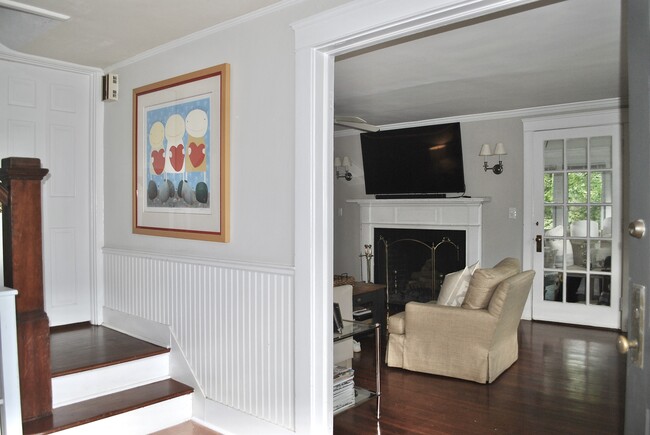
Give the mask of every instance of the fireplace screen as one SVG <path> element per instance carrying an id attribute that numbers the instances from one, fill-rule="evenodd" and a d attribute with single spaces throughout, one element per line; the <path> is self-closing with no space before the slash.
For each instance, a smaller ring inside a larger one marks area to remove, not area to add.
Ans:
<path id="1" fill-rule="evenodd" d="M 403 311 L 406 304 L 411 301 L 424 302 L 437 300 L 445 274 L 461 269 L 465 266 L 466 252 L 465 231 L 458 230 L 399 229 L 389 228 L 376 228 L 374 232 L 375 253 L 374 270 L 374 282 L 386 284 L 388 311 L 392 314 Z"/>

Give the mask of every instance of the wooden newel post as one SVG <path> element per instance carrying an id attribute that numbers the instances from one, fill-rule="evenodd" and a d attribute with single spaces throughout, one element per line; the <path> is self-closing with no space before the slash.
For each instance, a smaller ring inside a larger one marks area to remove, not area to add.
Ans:
<path id="1" fill-rule="evenodd" d="M 16 303 L 21 402 L 23 422 L 52 414 L 52 402 L 49 327 L 49 320 L 44 308 L 42 247 L 41 183 L 48 170 L 41 168 L 40 160 L 31 158 L 4 158 L 0 168 L 0 180 L 3 188 L 0 197 L 3 202 L 2 218 L 3 222 L 4 276 L 5 286 L 18 289 Z"/>

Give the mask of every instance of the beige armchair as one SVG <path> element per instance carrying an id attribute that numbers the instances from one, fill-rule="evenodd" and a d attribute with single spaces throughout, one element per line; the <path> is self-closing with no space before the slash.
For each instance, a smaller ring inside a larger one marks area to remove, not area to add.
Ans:
<path id="1" fill-rule="evenodd" d="M 404 312 L 391 316 L 388 322 L 389 336 L 386 361 L 389 366 L 439 375 L 454 377 L 482 383 L 491 383 L 518 359 L 518 345 L 517 330 L 526 300 L 533 281 L 534 271 L 519 272 L 518 260 L 506 259 L 492 269 L 477 269 L 473 276 L 465 301 L 470 295 L 478 271 L 484 276 L 492 277 L 491 297 L 485 302 L 487 306 L 481 309 L 470 309 L 465 302 L 461 308 L 429 303 L 408 302 Z M 504 270 L 504 263 L 508 263 L 509 270 Z"/>

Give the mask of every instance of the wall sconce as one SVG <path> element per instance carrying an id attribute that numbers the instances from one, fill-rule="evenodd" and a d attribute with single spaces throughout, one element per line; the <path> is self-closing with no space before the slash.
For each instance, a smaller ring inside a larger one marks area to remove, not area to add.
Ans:
<path id="1" fill-rule="evenodd" d="M 341 157 L 335 157 L 334 163 L 336 170 L 336 178 L 339 179 L 344 177 L 346 181 L 350 181 L 352 179 L 352 175 L 349 171 L 349 168 L 351 165 L 349 158 L 345 155 L 341 161 Z"/>
<path id="2" fill-rule="evenodd" d="M 506 155 L 507 153 L 503 144 L 504 143 L 497 143 L 493 153 L 490 144 L 486 143 L 482 145 L 479 155 L 484 157 L 484 164 L 483 166 L 485 171 L 492 170 L 494 174 L 501 174 L 503 171 L 503 163 L 501 159 L 501 155 Z M 500 157 L 498 163 L 491 167 L 488 165 L 486 156 L 491 156 L 496 155 Z"/>

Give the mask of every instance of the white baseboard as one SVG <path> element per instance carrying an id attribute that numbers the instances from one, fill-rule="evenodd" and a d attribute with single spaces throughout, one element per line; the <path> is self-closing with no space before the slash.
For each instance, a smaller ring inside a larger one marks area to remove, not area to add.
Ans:
<path id="1" fill-rule="evenodd" d="M 168 367 L 168 376 L 194 388 L 192 396 L 192 417 L 202 420 L 205 415 L 205 398 L 204 389 L 193 372 L 181 347 L 171 331 L 169 326 L 104 307 L 104 326 L 163 347 L 170 348 Z"/>
<path id="2" fill-rule="evenodd" d="M 104 323 L 101 325 L 162 347 L 171 348 L 171 340 L 169 326 L 167 325 L 104 307 L 103 312 Z"/>
<path id="3" fill-rule="evenodd" d="M 295 431 L 285 428 L 258 418 L 230 407 L 208 399 L 205 399 L 205 418 L 201 419 L 197 418 L 193 419 L 198 423 L 210 428 L 224 435 L 257 435 L 261 434 L 268 435 L 295 435 Z"/>
<path id="4" fill-rule="evenodd" d="M 189 365 L 186 357 L 176 339 L 173 333 L 171 333 L 170 371 L 169 372 L 171 377 L 176 380 L 194 388 L 193 400 L 192 401 L 193 412 L 192 413 L 194 418 L 203 419 L 205 412 L 205 393 L 197 378 Z"/>

